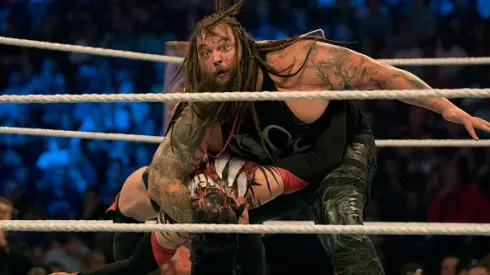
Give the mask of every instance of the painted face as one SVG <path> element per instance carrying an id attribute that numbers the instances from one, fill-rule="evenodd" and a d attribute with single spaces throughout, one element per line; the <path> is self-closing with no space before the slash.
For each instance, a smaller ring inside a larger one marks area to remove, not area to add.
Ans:
<path id="1" fill-rule="evenodd" d="M 220 180 L 215 175 L 203 172 L 198 172 L 190 178 L 189 177 L 190 181 L 188 184 L 189 188 L 194 196 L 197 196 L 200 192 L 204 192 L 209 188 L 217 189 L 219 193 L 224 193 L 223 187 L 221 182 L 219 182 Z"/>
<path id="2" fill-rule="evenodd" d="M 228 25 L 220 24 L 213 28 L 210 32 L 202 33 L 197 40 L 197 45 L 200 67 L 203 77 L 203 85 L 202 89 L 214 89 L 205 92 L 212 92 L 231 91 L 238 67 L 237 56 L 237 47 L 234 35 L 232 30 Z"/>
<path id="3" fill-rule="evenodd" d="M 189 182 L 183 182 L 188 186 L 191 191 L 192 196 L 191 205 L 193 216 L 193 221 L 201 223 L 205 222 L 220 223 L 236 223 L 245 209 L 244 199 L 242 199 L 245 195 L 247 188 L 247 174 L 243 170 L 245 161 L 233 158 L 229 155 L 225 153 L 218 158 L 209 160 L 202 166 L 194 171 L 189 178 Z"/>
<path id="4" fill-rule="evenodd" d="M 184 184 L 189 187 L 189 188 L 193 194 L 197 193 L 199 189 L 203 190 L 209 188 L 214 188 L 218 190 L 218 192 L 226 194 L 235 197 L 243 197 L 246 195 L 248 187 L 248 178 L 247 170 L 243 168 L 246 163 L 243 159 L 233 157 L 228 153 L 224 153 L 218 158 L 206 162 L 206 166 L 198 169 L 194 171 Z"/>

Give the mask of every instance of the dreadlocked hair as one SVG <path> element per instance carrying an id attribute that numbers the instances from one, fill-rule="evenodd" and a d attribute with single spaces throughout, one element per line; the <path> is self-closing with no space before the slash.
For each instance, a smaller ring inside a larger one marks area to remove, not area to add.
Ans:
<path id="1" fill-rule="evenodd" d="M 238 224 L 241 213 L 241 207 L 237 205 L 234 200 L 220 189 L 216 188 L 197 188 L 195 196 L 191 200 L 192 223 L 219 224 Z M 237 234 L 200 233 L 193 235 L 193 245 L 203 250 L 213 252 L 224 251 L 235 248 L 237 244 Z"/>
<path id="2" fill-rule="evenodd" d="M 300 40 L 327 41 L 317 37 L 301 36 L 274 41 L 258 42 L 252 39 L 238 21 L 237 16 L 243 4 L 243 0 L 241 0 L 227 8 L 225 4 L 226 0 L 216 0 L 216 13 L 206 17 L 198 23 L 193 32 L 191 37 L 188 55 L 185 57 L 182 68 L 185 74 L 185 92 L 189 93 L 208 92 L 213 91 L 202 91 L 200 88 L 203 78 L 200 68 L 197 44 L 198 38 L 204 34 L 212 33 L 213 28 L 221 24 L 230 27 L 236 42 L 237 52 L 235 59 L 238 65 L 237 74 L 230 92 L 239 91 L 257 91 L 257 82 L 259 65 L 264 72 L 280 77 L 290 77 L 299 73 L 303 68 L 313 48 L 314 43 L 311 45 L 304 62 L 300 68 L 294 72 L 290 72 L 294 64 L 284 70 L 278 71 L 271 67 L 262 56 L 266 53 L 277 51 L 285 48 Z M 245 115 L 250 114 L 253 120 L 255 128 L 261 138 L 264 149 L 266 148 L 260 129 L 258 117 L 253 102 L 245 102 L 241 101 L 235 102 L 231 101 L 229 102 L 190 102 L 186 103 L 190 108 L 203 122 L 204 126 L 224 123 L 229 120 L 236 118 L 238 122 L 237 123 L 236 131 L 239 132 L 240 126 Z"/>

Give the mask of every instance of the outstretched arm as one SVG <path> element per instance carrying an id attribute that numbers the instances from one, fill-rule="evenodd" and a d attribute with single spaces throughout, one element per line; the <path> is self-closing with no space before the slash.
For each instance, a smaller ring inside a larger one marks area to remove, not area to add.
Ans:
<path id="1" fill-rule="evenodd" d="M 317 43 L 314 48 L 310 57 L 307 70 L 313 70 L 317 81 L 324 84 L 326 89 L 334 90 L 359 89 L 376 86 L 382 89 L 391 89 L 395 90 L 408 89 L 431 89 L 431 87 L 419 78 L 411 73 L 377 61 L 362 54 L 358 53 L 346 48 L 325 43 Z M 474 129 L 475 128 L 490 132 L 490 123 L 480 118 L 473 117 L 462 110 L 445 98 L 441 97 L 428 97 L 424 98 L 418 98 L 404 99 L 401 101 L 428 109 L 441 114 L 446 120 L 458 123 L 463 124 L 474 139 L 478 139 Z"/>
<path id="2" fill-rule="evenodd" d="M 179 223 L 191 223 L 190 200 L 190 191 L 183 183 L 184 178 L 197 168 L 204 155 L 207 150 L 207 142 L 209 135 L 209 128 L 204 125 L 203 121 L 196 116 L 190 109 L 186 108 L 182 112 L 165 137 L 157 150 L 149 167 L 149 194 L 150 198 L 158 203 L 163 211 L 174 220 Z"/>

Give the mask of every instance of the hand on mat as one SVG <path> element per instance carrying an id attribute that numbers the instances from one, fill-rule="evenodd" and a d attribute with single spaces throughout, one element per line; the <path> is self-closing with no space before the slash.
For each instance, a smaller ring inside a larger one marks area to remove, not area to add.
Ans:
<path id="1" fill-rule="evenodd" d="M 490 133 L 490 122 L 484 120 L 480 118 L 472 116 L 461 109 L 455 106 L 448 106 L 442 110 L 441 114 L 445 120 L 456 123 L 464 125 L 466 129 L 471 136 L 475 140 L 479 140 L 479 139 L 475 131 L 475 128 L 485 131 Z"/>

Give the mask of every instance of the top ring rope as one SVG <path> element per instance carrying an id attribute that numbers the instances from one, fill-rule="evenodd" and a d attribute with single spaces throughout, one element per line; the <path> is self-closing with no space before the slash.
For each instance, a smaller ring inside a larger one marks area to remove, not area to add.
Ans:
<path id="1" fill-rule="evenodd" d="M 0 230 L 7 231 L 26 231 L 49 232 L 170 232 L 217 233 L 235 233 L 246 234 L 257 233 L 280 234 L 353 234 L 386 235 L 483 235 L 490 235 L 490 224 L 462 224 L 430 223 L 367 223 L 364 225 L 322 225 L 300 224 L 255 224 L 251 225 L 231 224 L 118 224 L 97 222 L 79 221 L 37 221 L 27 220 L 21 221 L 17 220 L 0 221 Z"/>
<path id="2" fill-rule="evenodd" d="M 172 93 L 150 94 L 97 94 L 65 95 L 61 94 L 55 95 L 4 95 L 0 96 L 0 103 L 66 103 L 89 102 L 167 102 L 171 101 L 204 102 L 231 101 L 266 101 L 296 99 L 317 99 L 340 100 L 347 100 L 386 99 L 419 98 L 441 96 L 448 98 L 466 97 L 479 98 L 490 97 L 490 89 L 475 89 L 466 88 L 462 89 L 443 89 L 421 90 L 364 90 L 356 91 L 352 90 L 346 91 L 299 91 L 277 92 L 254 92 L 194 93 Z"/>
<path id="3" fill-rule="evenodd" d="M 183 58 L 179 57 L 143 53 L 108 49 L 75 45 L 47 42 L 5 37 L 0 36 L 0 44 L 23 47 L 60 51 L 80 53 L 104 56 L 124 58 L 147 61 L 151 61 L 171 63 L 182 63 Z M 477 65 L 490 64 L 490 57 L 459 57 L 457 58 L 438 58 L 396 59 L 380 59 L 378 61 L 393 65 L 406 66 L 445 65 Z"/>

